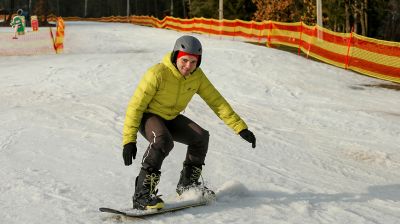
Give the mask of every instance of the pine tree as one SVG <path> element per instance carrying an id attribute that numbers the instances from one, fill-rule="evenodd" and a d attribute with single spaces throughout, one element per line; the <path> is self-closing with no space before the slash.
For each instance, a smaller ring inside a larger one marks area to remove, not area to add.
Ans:
<path id="1" fill-rule="evenodd" d="M 224 15 L 224 19 L 232 20 L 237 19 L 246 20 L 248 21 L 252 19 L 252 14 L 255 12 L 256 8 L 252 1 L 253 0 L 225 0 L 223 4 L 224 4 L 224 9 L 223 13 Z M 219 8 L 219 0 L 190 0 L 190 10 L 189 17 L 199 17 L 219 19 L 219 14 L 218 10 Z"/>
<path id="2" fill-rule="evenodd" d="M 252 0 L 231 0 L 229 1 L 224 1 L 224 18 L 227 19 L 239 19 L 248 21 L 252 19 L 252 14 L 255 12 L 256 8 Z"/>
<path id="3" fill-rule="evenodd" d="M 196 17 L 213 18 L 217 19 L 219 17 L 218 12 L 218 2 L 215 0 L 191 0 L 191 2 L 190 9 L 191 9 L 190 13 L 190 17 Z"/>

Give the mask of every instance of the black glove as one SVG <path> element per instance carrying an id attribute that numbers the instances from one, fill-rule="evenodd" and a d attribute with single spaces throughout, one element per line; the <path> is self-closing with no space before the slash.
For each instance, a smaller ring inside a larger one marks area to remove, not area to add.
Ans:
<path id="1" fill-rule="evenodd" d="M 132 164 L 132 158 L 134 159 L 136 158 L 137 148 L 137 147 L 135 142 L 131 142 L 126 144 L 125 144 L 123 148 L 123 157 L 125 165 L 128 166 Z"/>
<path id="2" fill-rule="evenodd" d="M 256 146 L 256 139 L 253 133 L 247 129 L 243 129 L 245 130 L 242 130 L 239 134 L 242 138 L 250 143 L 252 143 L 252 148 L 255 148 Z"/>

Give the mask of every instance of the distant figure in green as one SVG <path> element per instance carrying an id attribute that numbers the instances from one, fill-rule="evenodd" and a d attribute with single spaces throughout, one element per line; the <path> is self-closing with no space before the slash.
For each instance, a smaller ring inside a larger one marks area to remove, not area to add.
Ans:
<path id="1" fill-rule="evenodd" d="M 23 10 L 21 9 L 20 8 L 17 12 L 17 14 L 12 20 L 10 24 L 14 29 L 14 35 L 13 39 L 18 39 L 17 37 L 17 33 L 19 35 L 24 35 L 25 33 L 25 18 L 26 17 L 22 16 Z"/>

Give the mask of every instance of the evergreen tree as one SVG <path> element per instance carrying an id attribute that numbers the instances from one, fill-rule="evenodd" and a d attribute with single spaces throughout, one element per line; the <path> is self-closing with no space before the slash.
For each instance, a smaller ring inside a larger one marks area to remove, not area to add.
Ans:
<path id="1" fill-rule="evenodd" d="M 375 26 L 375 27 L 378 37 L 386 40 L 393 41 L 400 41 L 400 2 L 397 0 L 387 0 L 389 1 L 385 1 L 384 7 L 379 10 L 378 10 L 382 19 L 381 21 L 380 19 L 381 25 Z"/>
<path id="2" fill-rule="evenodd" d="M 223 11 L 224 19 L 232 20 L 237 19 L 244 20 L 248 21 L 252 19 L 252 15 L 257 9 L 254 3 L 250 0 L 224 0 L 223 5 Z M 191 0 L 190 3 L 190 14 L 189 12 L 190 17 L 199 17 L 219 19 L 219 0 Z"/>
<path id="3" fill-rule="evenodd" d="M 224 1 L 224 12 L 223 10 L 224 15 L 224 19 L 231 19 L 229 20 L 239 19 L 248 21 L 252 20 L 252 14 L 255 12 L 256 8 L 254 4 L 251 0 L 232 0 L 228 1 Z"/>
<path id="4" fill-rule="evenodd" d="M 219 17 L 218 10 L 219 5 L 218 4 L 218 0 L 191 0 L 190 10 L 191 8 L 190 15 L 192 17 L 196 17 L 213 18 L 217 19 Z"/>

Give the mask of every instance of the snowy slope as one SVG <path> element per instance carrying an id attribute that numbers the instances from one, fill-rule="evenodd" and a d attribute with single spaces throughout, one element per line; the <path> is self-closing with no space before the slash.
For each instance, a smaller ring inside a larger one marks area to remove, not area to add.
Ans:
<path id="1" fill-rule="evenodd" d="M 209 78 L 246 122 L 257 138 L 257 148 L 253 149 L 219 120 L 199 97 L 195 97 L 184 113 L 211 132 L 209 152 L 203 174 L 208 185 L 219 193 L 219 200 L 209 206 L 153 217 L 143 221 L 123 219 L 124 223 L 304 223 L 378 223 L 387 224 L 400 222 L 400 91 L 367 86 L 386 82 L 367 77 L 278 50 L 205 35 L 195 35 L 203 42 L 204 52 L 202 67 Z M 115 216 L 99 213 L 97 209 L 103 206 L 130 207 L 134 181 L 140 167 L 140 159 L 136 159 L 131 167 L 124 167 L 121 155 L 121 132 L 127 104 L 141 76 L 149 66 L 159 62 L 164 54 L 172 49 L 174 42 L 183 33 L 125 24 L 79 22 L 66 22 L 65 54 L 24 57 L 0 57 L 0 223 L 118 223 L 122 220 Z M 185 152 L 185 145 L 176 144 L 175 148 L 164 163 L 159 188 L 165 199 L 172 200 Z M 143 138 L 139 137 L 137 158 L 141 158 L 147 143 Z"/>

